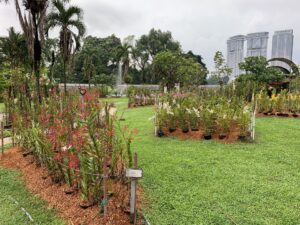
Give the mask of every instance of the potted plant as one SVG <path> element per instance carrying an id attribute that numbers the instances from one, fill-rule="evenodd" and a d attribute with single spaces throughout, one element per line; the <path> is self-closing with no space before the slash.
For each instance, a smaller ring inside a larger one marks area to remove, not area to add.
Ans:
<path id="1" fill-rule="evenodd" d="M 247 106 L 239 113 L 238 120 L 240 130 L 239 139 L 239 140 L 244 141 L 246 140 L 247 136 L 249 136 L 249 131 L 251 119 L 251 114 L 248 107 Z"/>
<path id="2" fill-rule="evenodd" d="M 189 119 L 190 127 L 192 131 L 199 131 L 200 114 L 200 111 L 197 109 L 193 107 L 189 114 Z"/>
<path id="3" fill-rule="evenodd" d="M 168 124 L 169 132 L 172 133 L 176 131 L 176 117 L 174 111 L 170 110 L 172 109 L 170 107 L 167 112 L 168 118 Z"/>
<path id="4" fill-rule="evenodd" d="M 204 129 L 204 133 L 203 135 L 205 140 L 210 140 L 212 137 L 214 121 L 214 110 L 210 109 L 206 108 L 208 109 L 203 110 L 202 120 L 203 120 Z"/>
<path id="5" fill-rule="evenodd" d="M 229 130 L 230 126 L 231 120 L 230 116 L 226 113 L 226 111 L 222 113 L 221 113 L 218 115 L 216 123 L 217 123 L 218 127 L 220 130 L 219 139 L 225 139 L 228 135 Z"/>

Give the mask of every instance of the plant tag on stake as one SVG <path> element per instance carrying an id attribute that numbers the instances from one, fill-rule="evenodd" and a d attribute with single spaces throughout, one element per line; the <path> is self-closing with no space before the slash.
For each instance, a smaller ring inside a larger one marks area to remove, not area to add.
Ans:
<path id="1" fill-rule="evenodd" d="M 126 172 L 126 177 L 135 178 L 142 178 L 142 170 L 138 169 L 127 169 Z"/>

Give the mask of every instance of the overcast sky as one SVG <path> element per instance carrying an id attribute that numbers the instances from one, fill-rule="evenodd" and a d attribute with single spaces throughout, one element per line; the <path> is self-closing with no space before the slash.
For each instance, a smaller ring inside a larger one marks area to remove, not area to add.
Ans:
<path id="1" fill-rule="evenodd" d="M 203 56 L 205 62 L 211 70 L 213 66 L 213 56 L 216 51 L 221 50 L 226 57 L 226 42 L 229 37 L 234 35 L 265 31 L 270 32 L 269 47 L 269 58 L 271 47 L 271 38 L 275 30 L 290 29 L 294 29 L 294 61 L 300 65 L 300 45 L 298 41 L 300 37 L 300 13 L 299 15 L 300 4 L 300 0 L 193 0 L 73 0 L 70 2 L 84 9 L 84 20 L 87 26 L 87 34 L 102 37 L 108 36 L 113 33 L 122 38 L 132 34 L 137 37 L 148 32 L 152 28 L 171 31 L 174 38 L 180 42 L 184 51 L 192 50 L 194 52 Z M 13 2 L 10 5 L 0 4 L 0 36 L 7 35 L 7 29 L 11 26 L 19 27 L 18 22 Z"/>

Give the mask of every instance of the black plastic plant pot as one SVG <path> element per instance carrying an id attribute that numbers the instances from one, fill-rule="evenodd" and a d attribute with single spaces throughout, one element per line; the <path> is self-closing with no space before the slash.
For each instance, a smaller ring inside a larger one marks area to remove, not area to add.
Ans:
<path id="1" fill-rule="evenodd" d="M 164 136 L 164 132 L 162 130 L 158 130 L 157 135 L 159 137 L 163 137 Z"/>
<path id="2" fill-rule="evenodd" d="M 4 129 L 11 129 L 12 128 L 12 124 L 6 124 L 8 125 L 4 125 Z"/>
<path id="3" fill-rule="evenodd" d="M 289 117 L 289 114 L 287 113 L 282 113 L 282 116 L 285 117 Z"/>
<path id="4" fill-rule="evenodd" d="M 225 134 L 219 134 L 219 139 L 222 140 L 226 138 L 228 136 Z"/>
<path id="5" fill-rule="evenodd" d="M 247 136 L 245 135 L 239 135 L 238 137 L 238 141 L 239 140 L 243 142 L 247 140 Z"/>
<path id="6" fill-rule="evenodd" d="M 176 131 L 176 128 L 169 128 L 169 132 L 172 133 Z"/>
<path id="7" fill-rule="evenodd" d="M 211 140 L 212 139 L 212 135 L 204 135 L 204 139 L 207 140 Z"/>
<path id="8" fill-rule="evenodd" d="M 292 116 L 296 118 L 296 117 L 300 116 L 298 114 L 294 113 Z"/>
<path id="9" fill-rule="evenodd" d="M 191 128 L 191 130 L 195 132 L 195 131 L 199 131 L 199 129 L 197 128 Z"/>
<path id="10" fill-rule="evenodd" d="M 185 128 L 183 129 L 182 130 L 183 133 L 188 133 L 189 131 L 189 129 L 187 128 Z"/>

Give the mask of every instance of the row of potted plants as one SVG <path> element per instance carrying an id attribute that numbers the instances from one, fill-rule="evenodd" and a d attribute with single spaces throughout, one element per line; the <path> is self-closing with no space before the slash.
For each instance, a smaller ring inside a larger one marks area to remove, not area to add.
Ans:
<path id="1" fill-rule="evenodd" d="M 229 136 L 230 132 L 232 132 L 233 128 L 237 131 L 237 135 L 242 139 L 250 135 L 250 127 L 252 112 L 252 107 L 242 99 L 235 97 L 229 98 L 216 94 L 198 94 L 189 93 L 185 94 L 170 94 L 160 97 L 156 109 L 156 119 L 158 131 L 158 135 L 161 136 L 167 133 L 172 133 L 179 129 L 183 133 L 202 131 L 204 139 L 211 139 L 214 134 L 218 133 L 220 139 L 224 139 Z"/>
<path id="2" fill-rule="evenodd" d="M 144 88 L 139 88 L 131 86 L 132 87 L 129 87 L 127 91 L 128 103 L 128 107 L 135 107 L 142 106 L 153 105 L 155 104 L 156 94 L 154 91 Z"/>
<path id="3" fill-rule="evenodd" d="M 266 92 L 262 91 L 258 94 L 256 96 L 257 107 L 258 113 L 260 113 L 266 115 L 275 115 L 289 117 L 287 116 L 299 117 L 300 113 L 300 95 L 296 93 L 292 93 L 288 92 L 284 90 L 277 94 L 274 92 L 270 94 Z"/>

